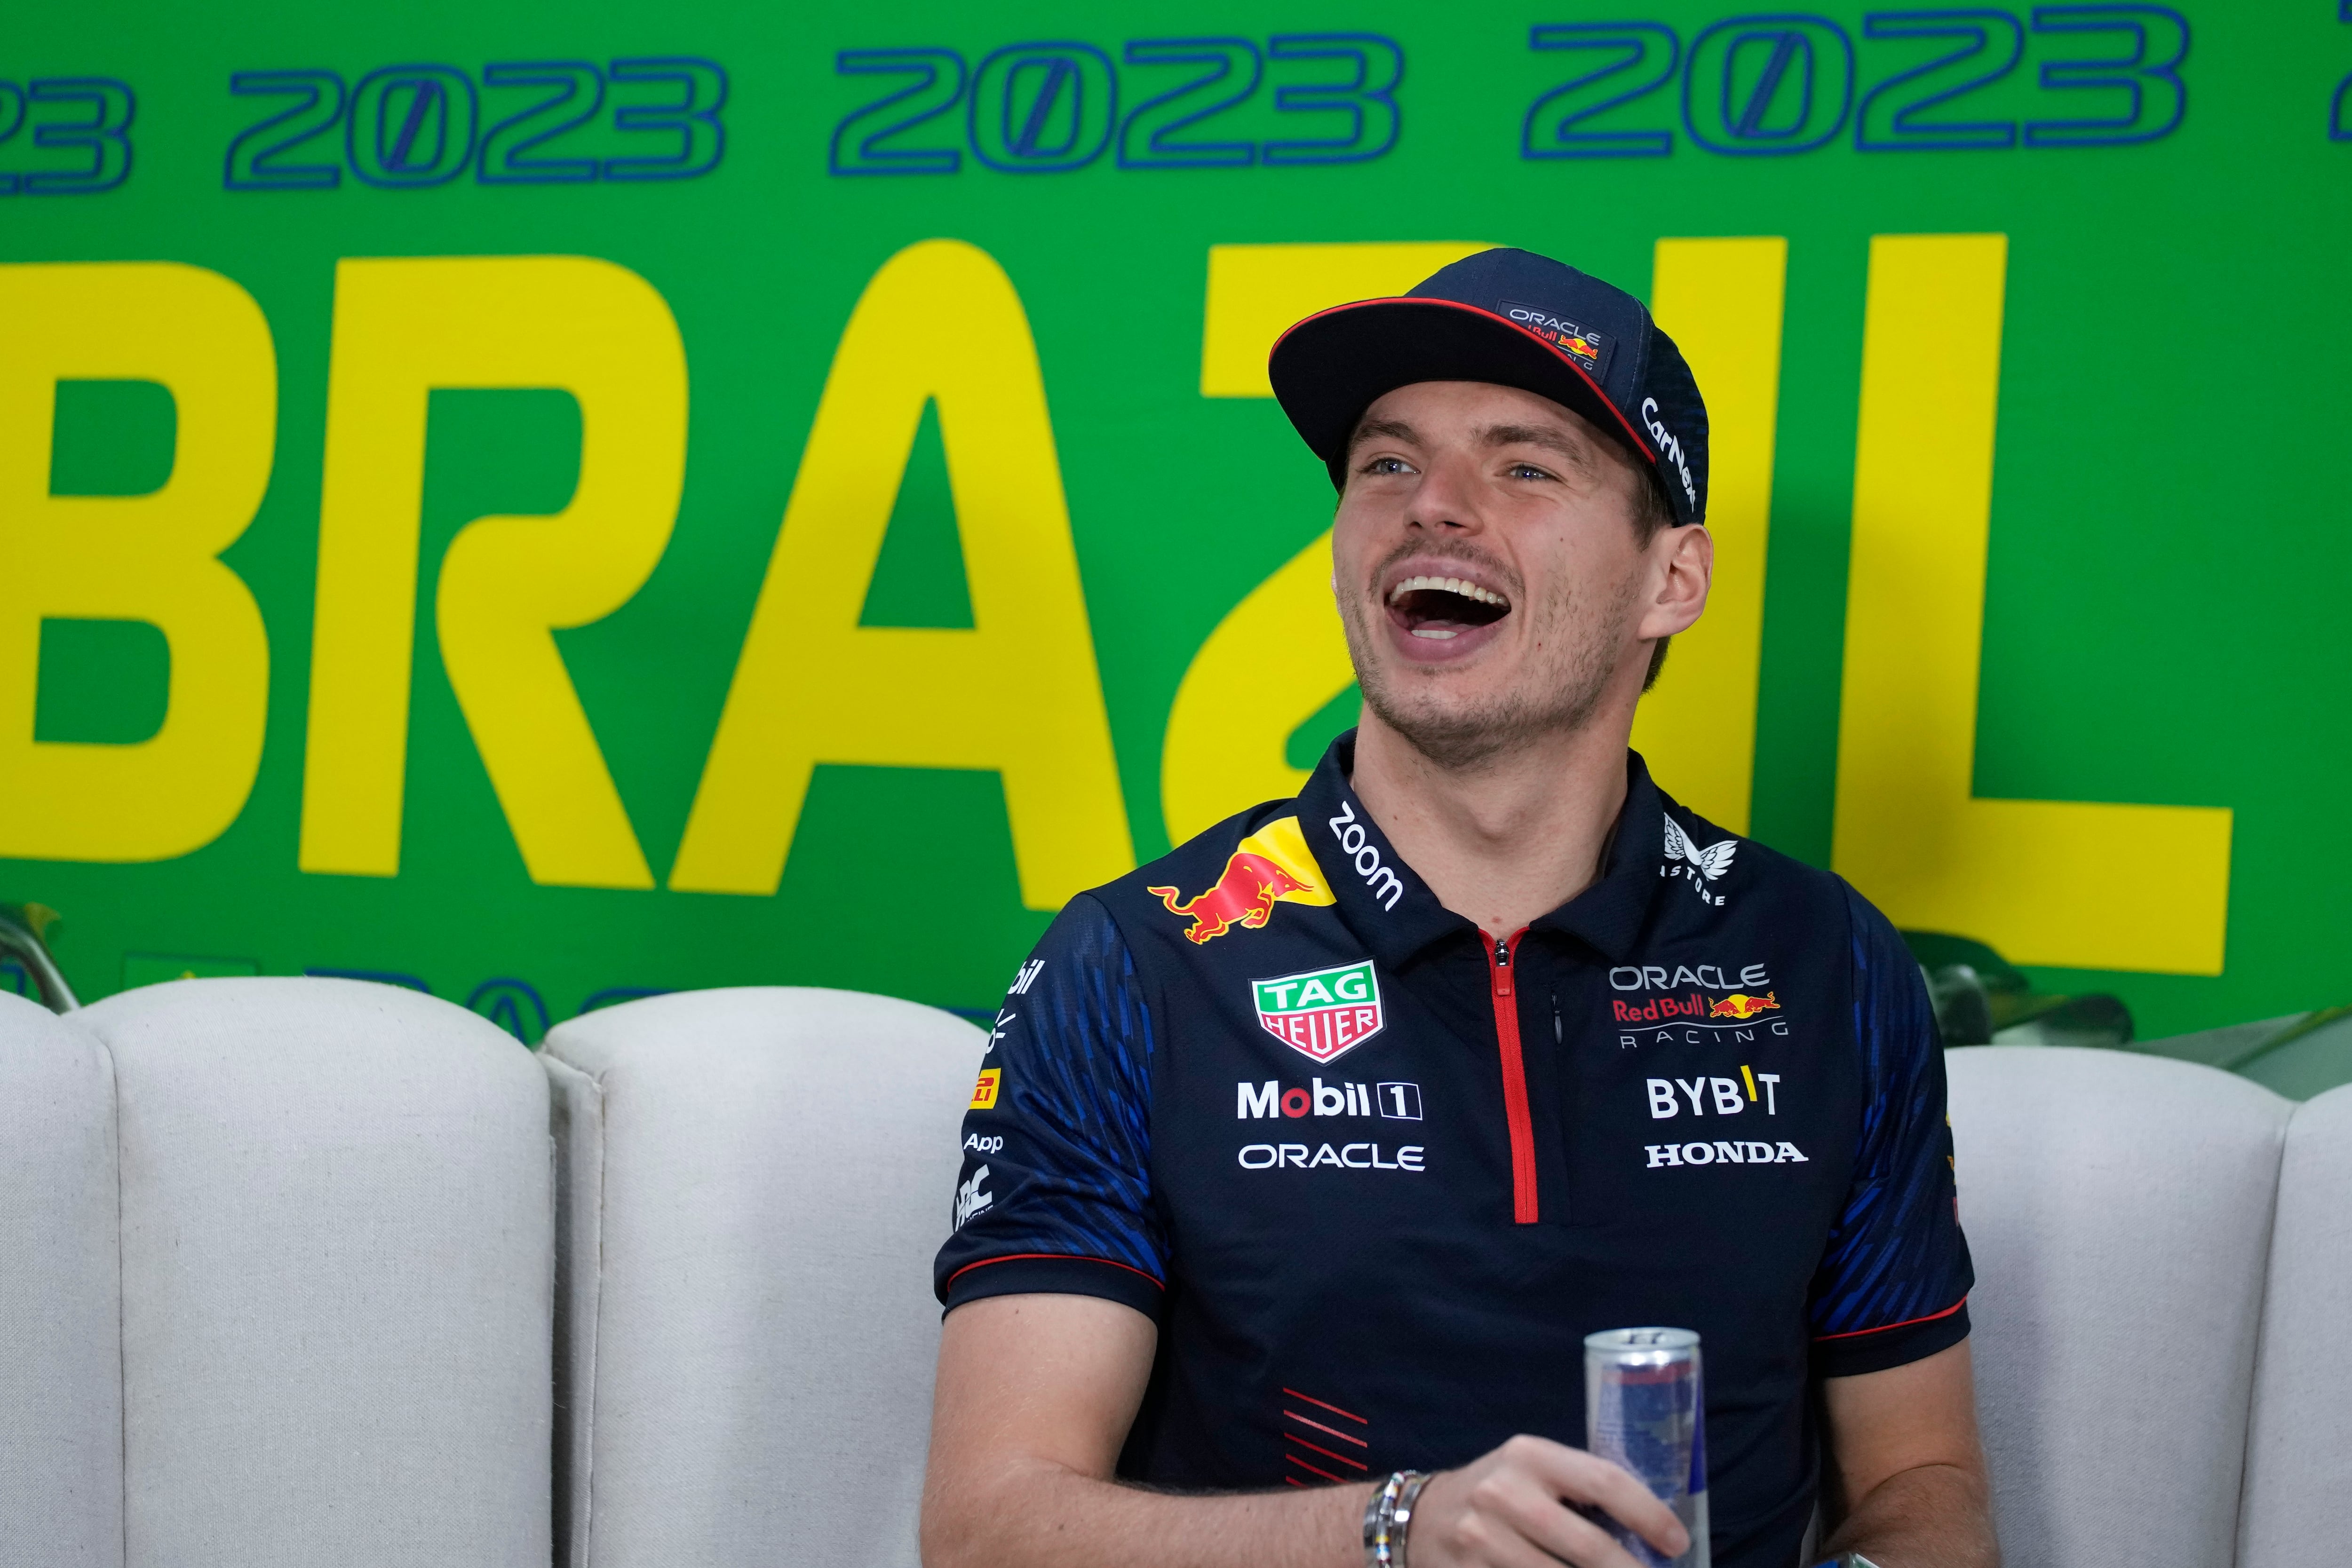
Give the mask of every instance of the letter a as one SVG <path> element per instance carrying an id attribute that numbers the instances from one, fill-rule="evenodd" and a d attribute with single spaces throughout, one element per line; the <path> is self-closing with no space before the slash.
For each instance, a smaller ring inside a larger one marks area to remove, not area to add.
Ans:
<path id="1" fill-rule="evenodd" d="M 1023 902 L 1033 909 L 1057 909 L 1072 894 L 1130 869 L 1133 854 L 1039 366 L 1022 304 L 1002 268 L 982 250 L 960 242 L 933 239 L 901 250 L 869 282 L 839 343 L 669 882 L 674 889 L 767 895 L 777 891 L 817 763 L 992 770 L 1002 776 Z M 973 614 L 971 630 L 859 627 L 861 611 L 926 401 L 936 400 Z"/>

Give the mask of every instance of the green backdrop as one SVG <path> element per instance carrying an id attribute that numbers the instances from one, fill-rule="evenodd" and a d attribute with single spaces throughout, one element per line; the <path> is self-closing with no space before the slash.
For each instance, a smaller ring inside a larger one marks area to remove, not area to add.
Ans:
<path id="1" fill-rule="evenodd" d="M 2322 2 L 1745 16 L 1731 5 L 1264 4 L 824 6 L 667 4 L 161 6 L 117 2 L 18 13 L 0 44 L 0 263 L 173 260 L 226 274 L 259 303 L 276 346 L 278 427 L 266 500 L 224 559 L 258 601 L 270 645 L 267 738 L 250 799 L 212 842 L 161 862 L 0 859 L 0 897 L 62 910 L 61 964 L 87 996 L 180 973 L 352 969 L 408 977 L 537 1030 L 605 991 L 764 982 L 843 985 L 968 1009 L 989 1006 L 1050 915 L 1022 904 L 998 774 L 983 769 L 821 767 L 773 897 L 673 892 L 667 882 L 835 346 L 866 282 L 903 246 L 940 236 L 978 246 L 1011 277 L 1035 336 L 1135 856 L 1161 852 L 1160 744 L 1179 681 L 1223 615 L 1328 524 L 1328 485 L 1270 402 L 1201 395 L 1207 247 L 1223 244 L 1493 238 L 1548 252 L 1643 292 L 1661 235 L 1787 235 L 1787 297 L 1754 779 L 1754 836 L 1829 863 L 1864 295 L 1873 235 L 1999 231 L 2011 246 L 1975 780 L 1979 795 L 2230 807 L 2232 819 L 2226 967 L 2219 977 L 2036 970 L 2046 988 L 2119 991 L 2149 1037 L 2350 1000 L 2334 814 L 2352 753 L 2352 684 L 2336 600 L 2352 568 L 2345 521 L 2352 147 L 2341 143 L 2352 29 Z M 337 258 L 561 254 L 604 257 L 649 281 L 676 317 L 691 377 L 688 460 L 675 533 L 642 591 L 557 642 L 658 885 L 653 891 L 534 884 L 434 649 L 433 592 L 442 551 L 474 517 L 561 509 L 580 464 L 581 414 L 561 392 L 436 391 L 431 398 L 402 862 L 394 878 L 319 874 L 297 867 Z M 170 653 L 152 626 L 61 615 L 42 622 L 34 741 L 129 744 L 162 722 Z M 926 417 L 863 612 L 866 625 L 967 626 L 972 615 L 935 420 Z M 52 493 L 140 494 L 172 470 L 173 399 L 140 381 L 67 381 L 57 389 Z M 0 515 L 3 596 L 31 517 Z M 485 148 L 492 129 L 568 90 L 571 99 Z M 1223 82 L 1127 118 L 1222 65 Z"/>

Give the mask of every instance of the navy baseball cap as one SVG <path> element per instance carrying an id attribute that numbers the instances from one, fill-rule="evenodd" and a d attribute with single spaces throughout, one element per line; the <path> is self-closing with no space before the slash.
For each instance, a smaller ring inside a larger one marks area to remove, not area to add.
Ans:
<path id="1" fill-rule="evenodd" d="M 1707 480 L 1707 417 L 1697 385 L 1680 352 L 1636 298 L 1572 267 L 1523 250 L 1495 247 L 1447 266 L 1400 298 L 1364 300 L 1327 309 L 1292 326 L 1273 348 L 1268 369 L 1276 395 L 1309 448 L 1325 460 L 1335 486 L 1344 488 L 1348 443 L 1369 405 L 1397 387 L 1434 381 L 1480 382 L 1518 388 L 1559 402 L 1590 421 L 1654 473 L 1677 525 L 1705 520 Z"/>

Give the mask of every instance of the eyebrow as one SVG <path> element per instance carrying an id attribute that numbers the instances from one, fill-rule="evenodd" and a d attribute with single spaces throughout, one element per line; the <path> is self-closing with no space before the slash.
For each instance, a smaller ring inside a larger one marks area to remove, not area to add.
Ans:
<path id="1" fill-rule="evenodd" d="M 1370 441 L 1385 438 L 1417 445 L 1423 444 L 1420 435 L 1411 425 L 1401 421 L 1388 420 L 1368 420 L 1359 425 L 1350 438 L 1349 452 Z"/>
<path id="2" fill-rule="evenodd" d="M 1581 471 L 1590 472 L 1592 466 L 1592 455 L 1587 446 L 1562 432 L 1550 427 L 1517 424 L 1499 424 L 1487 427 L 1481 434 L 1482 443 L 1490 448 L 1518 444 L 1532 444 L 1558 454 Z"/>
<path id="3" fill-rule="evenodd" d="M 1500 424 L 1488 426 L 1479 434 L 1480 444 L 1491 449 L 1516 444 L 1531 444 L 1557 454 L 1580 471 L 1590 475 L 1594 466 L 1591 451 L 1567 433 L 1547 426 L 1522 424 Z M 1357 427 L 1349 441 L 1349 453 L 1370 442 L 1386 439 L 1419 446 L 1426 444 L 1420 434 L 1406 422 L 1384 419 L 1365 421 Z"/>

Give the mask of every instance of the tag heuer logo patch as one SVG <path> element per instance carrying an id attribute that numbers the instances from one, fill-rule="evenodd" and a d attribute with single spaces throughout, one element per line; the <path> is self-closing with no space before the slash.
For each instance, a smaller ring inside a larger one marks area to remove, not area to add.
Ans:
<path id="1" fill-rule="evenodd" d="M 1327 1063 L 1379 1032 L 1385 1022 L 1372 961 L 1252 982 L 1255 1007 L 1262 1027 L 1318 1063 Z"/>

